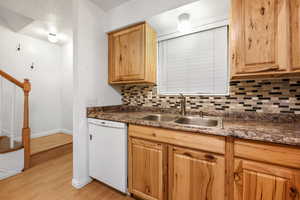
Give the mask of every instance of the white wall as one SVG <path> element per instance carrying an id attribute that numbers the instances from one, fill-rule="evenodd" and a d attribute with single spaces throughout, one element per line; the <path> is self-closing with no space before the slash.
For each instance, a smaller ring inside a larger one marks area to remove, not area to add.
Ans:
<path id="1" fill-rule="evenodd" d="M 61 75 L 61 100 L 62 110 L 61 108 L 62 115 L 61 128 L 62 128 L 64 132 L 69 132 L 71 133 L 73 129 L 73 43 L 68 43 L 62 47 L 62 51 L 61 58 L 62 56 Z"/>
<path id="2" fill-rule="evenodd" d="M 107 37 L 105 32 L 111 30 L 146 19 L 161 12 L 174 8 L 195 0 L 174 0 L 170 1 L 148 0 L 134 0 L 126 3 L 106 13 L 89 0 L 73 0 L 73 5 L 74 25 L 73 29 L 74 33 L 74 96 L 73 119 L 73 178 L 72 183 L 74 187 L 78 188 L 82 187 L 91 180 L 88 175 L 88 131 L 86 113 L 86 107 L 91 106 L 97 106 L 121 104 L 121 95 L 113 88 L 107 84 L 107 62 L 108 58 L 107 53 Z"/>
<path id="3" fill-rule="evenodd" d="M 60 89 L 61 81 L 60 70 L 61 64 L 61 49 L 59 46 L 13 32 L 1 26 L 0 27 L 0 68 L 18 79 L 22 80 L 25 78 L 29 78 L 32 84 L 32 91 L 30 94 L 30 124 L 33 136 L 36 135 L 61 129 L 61 93 Z M 16 50 L 19 43 L 21 44 L 21 51 L 17 52 Z M 33 61 L 35 67 L 32 71 L 30 67 Z M 19 124 L 23 122 L 16 122 Z"/>
<path id="4" fill-rule="evenodd" d="M 74 28 L 73 27 L 74 34 L 74 85 L 73 134 L 73 169 L 74 167 L 72 183 L 74 187 L 80 188 L 90 181 L 88 174 L 88 131 L 86 113 L 86 108 L 89 106 L 93 106 L 97 105 L 101 106 L 108 105 L 121 104 L 121 95 L 107 83 L 108 76 L 107 57 L 107 38 L 105 33 L 104 33 L 107 20 L 106 14 L 102 10 L 89 0 L 73 0 Z"/>

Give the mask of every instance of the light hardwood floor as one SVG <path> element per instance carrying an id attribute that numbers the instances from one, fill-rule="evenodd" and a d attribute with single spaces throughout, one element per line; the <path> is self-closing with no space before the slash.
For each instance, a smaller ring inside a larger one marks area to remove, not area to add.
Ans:
<path id="1" fill-rule="evenodd" d="M 67 134 L 59 133 L 51 135 L 42 137 L 31 139 L 31 155 L 32 155 L 46 151 L 65 145 L 73 143 L 72 142 L 72 136 Z"/>
<path id="2" fill-rule="evenodd" d="M 85 187 L 79 190 L 74 189 L 71 184 L 72 174 L 72 153 L 69 153 L 58 158 L 45 162 L 34 167 L 17 176 L 1 181 L 0 182 L 0 200 L 133 200 L 132 198 L 125 196 L 114 190 L 98 182 L 94 181 Z"/>

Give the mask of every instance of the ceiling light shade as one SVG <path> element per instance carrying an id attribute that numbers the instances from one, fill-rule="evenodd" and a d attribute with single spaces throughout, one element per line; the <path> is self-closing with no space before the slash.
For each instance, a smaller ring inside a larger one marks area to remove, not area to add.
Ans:
<path id="1" fill-rule="evenodd" d="M 57 43 L 58 41 L 58 39 L 57 34 L 53 33 L 49 33 L 48 36 L 48 40 L 52 43 Z"/>
<path id="2" fill-rule="evenodd" d="M 185 33 L 189 32 L 190 30 L 191 32 L 191 25 L 190 18 L 190 14 L 186 13 L 184 13 L 178 16 L 178 31 Z"/>

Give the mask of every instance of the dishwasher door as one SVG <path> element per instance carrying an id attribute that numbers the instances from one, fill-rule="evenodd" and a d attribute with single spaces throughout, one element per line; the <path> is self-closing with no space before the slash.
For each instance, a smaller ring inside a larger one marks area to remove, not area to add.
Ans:
<path id="1" fill-rule="evenodd" d="M 120 191 L 120 192 L 127 193 L 127 125 L 123 123 L 114 122 L 101 120 L 89 119 L 89 175 L 94 178 Z"/>

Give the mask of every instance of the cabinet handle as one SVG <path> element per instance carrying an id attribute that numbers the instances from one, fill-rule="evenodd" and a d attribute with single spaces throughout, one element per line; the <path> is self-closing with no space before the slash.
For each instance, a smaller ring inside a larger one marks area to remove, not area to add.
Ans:
<path id="1" fill-rule="evenodd" d="M 294 187 L 290 187 L 290 197 L 294 199 L 298 196 L 298 192 L 297 188 Z"/>
<path id="2" fill-rule="evenodd" d="M 234 180 L 237 182 L 241 180 L 240 174 L 238 172 L 234 172 Z"/>
<path id="3" fill-rule="evenodd" d="M 120 55 L 119 60 L 121 63 L 122 61 L 122 55 Z"/>
<path id="4" fill-rule="evenodd" d="M 146 194 L 151 194 L 151 191 L 149 186 L 146 186 L 145 189 Z"/>
<path id="5" fill-rule="evenodd" d="M 93 137 L 94 136 L 90 134 L 89 137 L 90 141 L 92 141 Z"/>
<path id="6" fill-rule="evenodd" d="M 254 69 L 244 69 L 243 71 L 247 73 L 263 72 L 265 72 L 273 70 L 279 70 L 279 66 L 275 66 L 277 65 L 273 66 L 268 66 L 262 67 L 258 67 Z"/>
<path id="7" fill-rule="evenodd" d="M 209 160 L 215 160 L 216 159 L 213 155 L 209 154 L 206 154 L 204 157 Z"/>
<path id="8" fill-rule="evenodd" d="M 190 153 L 186 152 L 184 153 L 183 154 L 183 155 L 188 157 L 193 158 L 193 157 Z"/>

